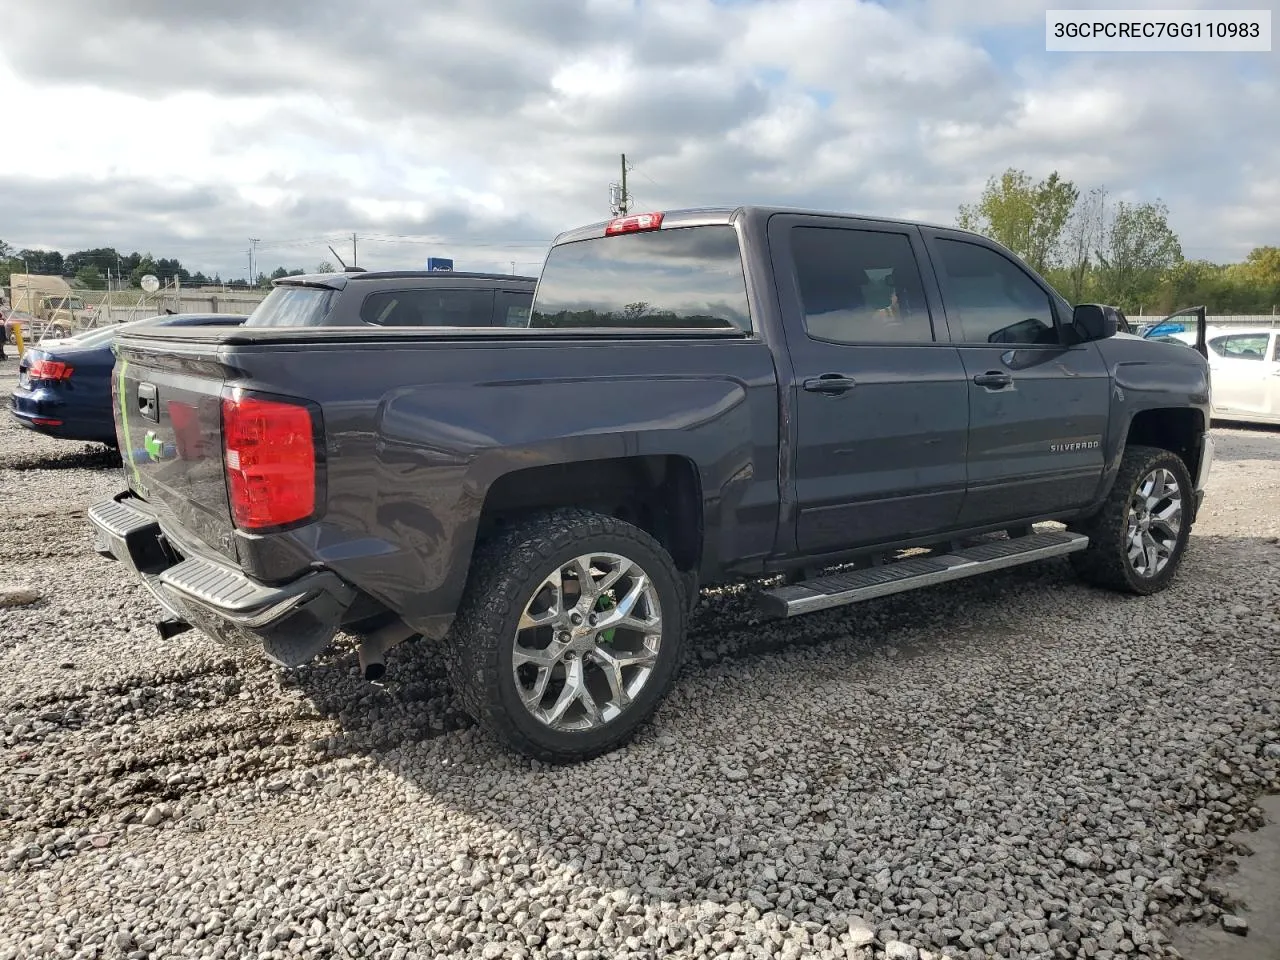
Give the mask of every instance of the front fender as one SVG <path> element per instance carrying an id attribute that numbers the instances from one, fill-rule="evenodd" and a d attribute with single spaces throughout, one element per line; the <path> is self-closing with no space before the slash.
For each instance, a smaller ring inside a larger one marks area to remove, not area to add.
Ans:
<path id="1" fill-rule="evenodd" d="M 1098 497 L 1098 505 L 1108 496 L 1114 483 L 1125 448 L 1136 436 L 1139 442 L 1151 442 L 1154 419 L 1167 414 L 1169 425 L 1165 429 L 1179 446 L 1194 452 L 1195 461 L 1189 465 L 1194 479 L 1201 461 L 1210 420 L 1211 382 L 1207 361 L 1196 352 L 1180 344 L 1159 343 L 1128 338 L 1112 338 L 1099 344 L 1111 374 L 1112 400 L 1105 469 Z"/>

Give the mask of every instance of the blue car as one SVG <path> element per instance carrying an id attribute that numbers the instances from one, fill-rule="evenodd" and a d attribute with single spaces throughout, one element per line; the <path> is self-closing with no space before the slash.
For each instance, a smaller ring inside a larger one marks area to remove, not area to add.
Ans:
<path id="1" fill-rule="evenodd" d="M 26 351 L 20 362 L 18 387 L 11 394 L 11 414 L 25 427 L 56 438 L 103 443 L 114 447 L 117 443 L 112 406 L 111 377 L 115 359 L 111 343 L 119 330 L 141 325 L 180 326 L 238 326 L 247 319 L 247 315 L 215 314 L 174 314 L 93 329 L 73 338 L 34 345 Z"/>
<path id="2" fill-rule="evenodd" d="M 1156 323 L 1144 331 L 1141 335 L 1144 339 L 1151 339 L 1169 336 L 1173 334 L 1185 333 L 1185 329 L 1184 325 L 1176 323 Z"/>

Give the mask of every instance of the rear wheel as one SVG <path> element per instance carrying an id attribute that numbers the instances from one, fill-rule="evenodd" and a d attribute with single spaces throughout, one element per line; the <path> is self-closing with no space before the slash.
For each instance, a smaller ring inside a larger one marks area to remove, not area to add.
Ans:
<path id="1" fill-rule="evenodd" d="M 610 517 L 578 509 L 556 510 L 521 523 L 476 551 L 466 595 L 445 646 L 452 683 L 466 710 L 510 747 L 537 759 L 558 762 L 590 759 L 626 743 L 658 707 L 679 662 L 686 625 L 687 608 L 682 579 L 666 551 L 643 530 Z"/>
<path id="2" fill-rule="evenodd" d="M 1087 520 L 1072 524 L 1072 528 L 1090 537 L 1088 549 L 1071 555 L 1071 562 L 1083 580 L 1099 586 L 1145 596 L 1165 589 L 1174 577 L 1182 559 L 1190 533 L 1193 490 L 1188 468 L 1176 454 L 1162 449 L 1137 446 L 1125 450 L 1114 486 L 1103 508 Z"/>

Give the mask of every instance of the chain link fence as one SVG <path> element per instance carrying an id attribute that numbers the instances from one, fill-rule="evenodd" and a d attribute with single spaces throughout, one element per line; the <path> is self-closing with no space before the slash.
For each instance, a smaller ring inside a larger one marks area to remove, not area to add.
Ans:
<path id="1" fill-rule="evenodd" d="M 68 318 L 65 312 L 59 314 L 57 326 L 70 328 L 71 333 L 93 328 L 143 320 L 167 314 L 250 314 L 270 291 L 251 291 L 222 288 L 212 289 L 207 288 L 183 289 L 169 285 L 153 294 L 147 294 L 136 290 L 108 292 L 104 291 L 78 291 L 73 295 L 84 304 L 85 311 L 75 310 L 73 318 Z M 47 322 L 35 324 L 42 327 L 50 326 Z"/>
<path id="2" fill-rule="evenodd" d="M 184 290 L 178 292 L 162 290 L 151 296 L 126 299 L 117 293 L 113 295 L 87 293 L 82 295 L 85 302 L 93 308 L 93 317 L 85 326 L 101 326 L 151 318 L 171 312 L 177 314 L 250 314 L 266 296 L 266 292 L 234 291 Z"/>

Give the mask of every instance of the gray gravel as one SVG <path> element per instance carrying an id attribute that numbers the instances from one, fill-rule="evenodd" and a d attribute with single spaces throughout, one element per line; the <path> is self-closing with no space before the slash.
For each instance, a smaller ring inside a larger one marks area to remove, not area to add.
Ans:
<path id="1" fill-rule="evenodd" d="M 760 624 L 740 589 L 710 594 L 695 619 L 690 656 L 668 701 L 635 745 L 590 764 L 559 770 L 504 754 L 460 715 L 428 642 L 393 651 L 386 689 L 360 683 L 349 643 L 294 673 L 227 652 L 195 632 L 161 642 L 144 592 L 90 549 L 83 508 L 118 489 L 120 472 L 103 453 L 28 435 L 0 419 L 0 582 L 39 594 L 35 604 L 0 607 L 0 958 L 329 957 L 729 958 L 1170 957 L 1178 922 L 1217 927 L 1248 905 L 1225 903 L 1205 878 L 1234 849 L 1227 837 L 1262 822 L 1257 796 L 1280 787 L 1280 431 L 1223 430 L 1208 503 L 1177 586 L 1157 599 L 1137 600 L 1087 590 L 1058 562 L 775 625 Z M 0 364 L 0 390 L 7 395 L 14 374 Z"/>

